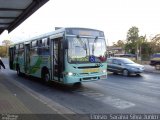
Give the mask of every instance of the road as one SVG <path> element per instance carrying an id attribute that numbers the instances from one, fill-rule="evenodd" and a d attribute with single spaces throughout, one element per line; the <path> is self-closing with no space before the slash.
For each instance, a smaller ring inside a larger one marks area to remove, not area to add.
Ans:
<path id="1" fill-rule="evenodd" d="M 6 70 L 1 70 L 1 76 L 3 76 L 3 79 L 7 79 L 8 82 L 13 84 L 24 90 L 35 98 L 38 97 L 38 99 L 49 106 L 52 106 L 51 109 L 55 109 L 63 113 L 77 113 L 81 114 L 108 113 L 159 113 L 160 111 L 160 74 L 152 73 L 144 73 L 139 76 L 135 76 L 125 77 L 121 75 L 114 75 L 111 73 L 108 74 L 108 78 L 106 80 L 102 80 L 94 82 L 89 82 L 83 83 L 81 87 L 71 86 L 66 86 L 54 83 L 52 83 L 49 85 L 45 85 L 44 82 L 36 78 L 22 77 L 17 76 L 15 71 L 11 71 L 8 67 L 6 61 Z"/>

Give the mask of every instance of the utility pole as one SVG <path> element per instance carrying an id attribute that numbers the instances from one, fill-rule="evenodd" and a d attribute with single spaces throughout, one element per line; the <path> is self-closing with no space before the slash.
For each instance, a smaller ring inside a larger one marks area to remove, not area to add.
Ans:
<path id="1" fill-rule="evenodd" d="M 136 60 L 138 61 L 139 52 L 138 47 L 138 42 L 136 42 Z"/>

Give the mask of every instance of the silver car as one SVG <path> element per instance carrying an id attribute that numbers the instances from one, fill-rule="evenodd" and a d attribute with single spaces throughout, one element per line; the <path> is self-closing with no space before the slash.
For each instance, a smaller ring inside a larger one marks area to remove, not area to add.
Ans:
<path id="1" fill-rule="evenodd" d="M 144 71 L 144 66 L 136 63 L 131 60 L 127 58 L 113 57 L 112 58 L 108 58 L 107 63 L 108 65 L 107 70 L 116 74 L 119 73 L 121 73 L 125 76 L 129 76 L 131 74 L 136 74 L 138 75 Z"/>

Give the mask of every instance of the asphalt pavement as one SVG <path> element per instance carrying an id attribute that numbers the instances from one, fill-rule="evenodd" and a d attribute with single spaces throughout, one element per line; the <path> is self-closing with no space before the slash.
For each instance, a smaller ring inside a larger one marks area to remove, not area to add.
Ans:
<path id="1" fill-rule="evenodd" d="M 2 62 L 3 60 L 6 67 L 6 69 L 1 68 L 0 71 L 0 120 L 7 119 L 16 119 L 29 120 L 27 119 L 34 120 L 45 120 L 43 119 L 52 120 L 66 120 L 69 118 L 62 114 L 64 114 L 65 113 L 60 113 L 59 110 L 56 109 L 57 104 L 49 104 L 48 104 L 41 99 L 41 96 L 39 96 L 35 97 L 34 93 L 33 93 L 24 89 L 27 89 L 19 84 L 15 83 L 15 79 L 14 81 L 13 79 L 8 77 L 7 72 L 9 70 L 9 66 L 7 61 L 9 61 L 5 59 L 2 59 Z M 54 105 L 55 105 L 55 109 L 54 106 Z"/>
<path id="2" fill-rule="evenodd" d="M 6 67 L 6 69 L 1 68 L 0 71 L 0 113 L 2 114 L 6 113 L 19 114 L 31 114 L 48 113 L 52 113 L 56 114 L 56 111 L 54 111 L 48 107 L 43 103 L 38 100 L 37 100 L 31 96 L 31 95 L 27 93 L 22 89 L 18 86 L 12 83 L 9 79 L 5 74 L 8 69 L 8 65 L 5 59 L 2 59 L 2 62 L 3 60 Z"/>
<path id="3" fill-rule="evenodd" d="M 8 65 L 8 61 L 4 60 L 7 70 L 2 69 L 0 72 L 0 114 L 8 113 L 19 114 L 29 114 L 34 115 L 32 114 L 45 115 L 43 114 L 59 115 L 59 113 L 64 113 L 65 110 L 67 114 L 72 114 L 72 110 L 78 113 L 107 113 L 136 113 L 142 113 L 143 110 L 146 113 L 150 113 L 150 110 L 154 112 L 159 111 L 160 106 L 158 105 L 159 101 L 159 75 L 160 72 L 153 67 L 149 65 L 145 65 L 145 72 L 141 76 L 131 77 L 126 77 L 118 75 L 109 74 L 107 80 L 100 81 L 96 82 L 85 83 L 80 89 L 74 90 L 68 90 L 55 87 L 57 86 L 49 87 L 35 81 L 30 81 L 26 78 L 18 77 L 14 71 L 9 70 Z M 48 98 L 47 103 L 44 99 L 44 96 Z M 41 95 L 37 95 L 36 91 Z M 60 109 L 56 109 L 58 105 Z M 59 116 L 63 119 L 65 117 Z M 151 74 L 153 73 L 158 73 L 158 74 Z"/>
<path id="4" fill-rule="evenodd" d="M 146 65 L 144 65 L 145 69 L 145 72 L 153 73 L 157 73 L 160 74 L 160 70 L 156 70 L 154 66 Z"/>
<path id="5" fill-rule="evenodd" d="M 9 74 L 7 74 L 11 72 L 9 69 L 8 58 L 2 58 L 3 63 L 4 62 L 6 69 L 0 69 L 0 120 L 26 120 L 77 120 L 75 119 L 83 120 L 87 120 L 90 118 L 86 115 L 83 115 L 77 114 L 71 110 L 58 103 L 31 89 L 24 84 L 17 82 L 16 78 L 11 78 Z"/>

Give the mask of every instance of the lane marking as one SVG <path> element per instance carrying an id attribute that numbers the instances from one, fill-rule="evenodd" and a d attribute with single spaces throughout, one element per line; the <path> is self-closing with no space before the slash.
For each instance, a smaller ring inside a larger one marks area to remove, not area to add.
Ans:
<path id="1" fill-rule="evenodd" d="M 117 98 L 110 96 L 108 96 L 104 98 L 103 97 L 102 102 L 103 102 L 107 104 L 111 105 L 119 109 L 124 109 L 132 107 L 136 106 L 135 105 L 135 104 L 131 102 Z"/>
<path id="2" fill-rule="evenodd" d="M 122 100 L 122 99 L 111 96 L 107 96 L 103 94 L 96 91 L 89 90 L 83 89 L 85 90 L 77 91 L 73 91 L 75 92 L 81 95 L 82 95 L 93 98 L 94 99 L 100 101 L 104 103 L 112 106 L 119 109 L 124 109 L 132 107 L 136 106 L 135 105 L 134 103 L 124 100 Z"/>

